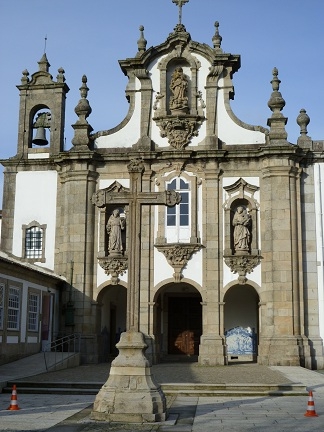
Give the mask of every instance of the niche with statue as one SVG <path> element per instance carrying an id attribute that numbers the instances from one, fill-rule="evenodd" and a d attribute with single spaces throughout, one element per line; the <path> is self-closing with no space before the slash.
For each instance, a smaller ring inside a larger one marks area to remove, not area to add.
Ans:
<path id="1" fill-rule="evenodd" d="M 155 112 L 153 119 L 159 127 L 161 136 L 167 138 L 170 146 L 177 150 L 181 150 L 187 146 L 191 141 L 193 137 L 198 136 L 199 127 L 205 119 L 204 114 L 205 105 L 201 98 L 201 93 L 198 88 L 198 71 L 201 66 L 199 61 L 193 57 L 189 51 L 188 47 L 184 47 L 179 51 L 179 45 L 159 63 L 158 67 L 160 70 L 160 88 L 157 92 L 153 108 Z"/>
<path id="2" fill-rule="evenodd" d="M 260 257 L 258 227 L 259 226 L 258 215 L 259 204 L 255 197 L 256 193 L 260 188 L 250 184 L 241 178 L 236 182 L 229 186 L 224 187 L 227 197 L 223 205 L 224 213 L 224 238 L 225 242 L 224 255 L 225 264 L 230 267 L 231 271 L 239 275 L 239 283 L 243 284 L 247 282 L 246 274 L 251 273 L 255 267 L 260 263 Z"/>

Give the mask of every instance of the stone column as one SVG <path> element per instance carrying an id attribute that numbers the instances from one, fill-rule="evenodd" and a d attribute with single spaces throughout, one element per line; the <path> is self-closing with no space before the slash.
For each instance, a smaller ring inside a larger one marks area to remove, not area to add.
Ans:
<path id="1" fill-rule="evenodd" d="M 294 333 L 299 326 L 299 314 L 294 307 L 294 297 L 298 297 L 298 261 L 297 257 L 299 252 L 296 241 L 298 234 L 296 220 L 297 216 L 294 207 L 297 199 L 296 192 L 296 171 L 286 154 L 280 157 L 265 159 L 263 163 L 262 194 L 261 240 L 262 250 L 262 298 L 266 305 L 260 310 L 264 314 L 261 318 L 262 330 L 260 335 L 259 352 L 258 360 L 260 364 L 281 365 L 300 365 L 298 334 Z"/>
<path id="2" fill-rule="evenodd" d="M 56 270 L 61 273 L 66 274 L 69 280 L 71 262 L 73 262 L 72 299 L 74 303 L 74 325 L 72 331 L 82 333 L 83 337 L 82 348 L 82 359 L 86 362 L 97 362 L 98 358 L 96 338 L 96 307 L 93 307 L 93 290 L 95 266 L 94 258 L 95 232 L 95 208 L 92 204 L 90 199 L 96 188 L 97 174 L 93 165 L 89 161 L 90 154 L 84 160 L 80 160 L 78 156 L 74 153 L 68 164 L 64 165 L 60 175 L 61 184 L 58 207 L 62 209 L 58 214 L 57 224 L 59 232 L 57 246 L 59 251 L 60 261 Z M 71 331 L 70 327 L 66 330 Z"/>
<path id="3" fill-rule="evenodd" d="M 1 236 L 1 248 L 4 252 L 8 253 L 12 253 L 13 243 L 14 214 L 15 208 L 16 181 L 17 172 L 15 166 L 8 166 L 8 163 L 5 163 L 4 179 L 3 194 L 3 200 L 2 207 L 4 210 L 2 223 Z"/>
<path id="4" fill-rule="evenodd" d="M 221 233 L 222 220 L 220 206 L 219 169 L 216 161 L 209 161 L 205 170 L 205 179 L 203 183 L 203 207 L 202 212 L 204 216 L 202 244 L 206 247 L 203 250 L 204 269 L 203 278 L 203 288 L 205 292 L 204 299 L 206 304 L 203 308 L 203 323 L 204 323 L 199 352 L 199 363 L 207 365 L 222 365 L 225 363 L 224 346 L 222 335 L 224 330 L 220 328 L 220 281 L 222 280 L 221 267 L 219 252 L 222 248 Z"/>

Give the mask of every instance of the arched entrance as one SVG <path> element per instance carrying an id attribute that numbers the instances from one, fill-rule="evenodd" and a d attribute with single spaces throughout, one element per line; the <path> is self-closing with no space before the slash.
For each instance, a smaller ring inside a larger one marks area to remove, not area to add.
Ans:
<path id="1" fill-rule="evenodd" d="M 186 283 L 171 283 L 160 289 L 156 298 L 155 331 L 157 345 L 158 357 L 162 360 L 173 360 L 176 355 L 178 360 L 196 360 L 199 352 L 200 337 L 202 333 L 202 316 L 201 295 L 194 287 Z"/>
<path id="2" fill-rule="evenodd" d="M 258 310 L 259 296 L 255 289 L 249 285 L 237 285 L 230 288 L 226 293 L 224 297 L 225 306 L 224 309 L 224 333 L 226 338 L 227 350 L 228 362 L 247 361 L 256 361 L 257 357 L 258 333 L 259 324 L 258 319 Z"/>
<path id="3" fill-rule="evenodd" d="M 126 288 L 120 285 L 111 285 L 103 288 L 98 297 L 98 302 L 101 307 L 100 327 L 101 339 L 99 350 L 99 361 L 104 362 L 109 361 L 119 353 L 115 345 L 119 340 L 121 332 L 126 331 L 126 310 L 127 292 Z"/>

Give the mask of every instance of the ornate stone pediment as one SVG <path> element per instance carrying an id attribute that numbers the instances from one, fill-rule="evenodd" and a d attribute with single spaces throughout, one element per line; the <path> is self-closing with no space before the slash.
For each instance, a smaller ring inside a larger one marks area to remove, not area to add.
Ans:
<path id="1" fill-rule="evenodd" d="M 260 263 L 261 259 L 261 255 L 241 255 L 235 256 L 224 256 L 225 264 L 230 268 L 233 273 L 238 273 L 239 277 L 238 278 L 239 284 L 244 285 L 247 281 L 246 274 L 250 274 L 254 269 Z"/>
<path id="2" fill-rule="evenodd" d="M 175 282 L 180 282 L 182 278 L 182 271 L 183 269 L 191 258 L 193 254 L 197 252 L 201 248 L 201 244 L 195 243 L 172 243 L 168 244 L 155 244 L 155 246 L 158 250 L 158 251 L 163 253 L 167 260 L 169 264 L 173 267 L 174 271 L 173 277 Z"/>
<path id="3" fill-rule="evenodd" d="M 119 276 L 124 274 L 125 272 L 128 268 L 128 258 L 122 255 L 118 257 L 114 256 L 99 257 L 98 260 L 100 265 L 108 276 L 111 275 L 111 282 L 113 285 L 117 285 L 119 281 Z"/>
<path id="4" fill-rule="evenodd" d="M 160 133 L 161 137 L 167 137 L 169 144 L 176 149 L 180 150 L 190 143 L 193 136 L 198 136 L 198 128 L 202 123 L 204 119 L 199 116 L 186 115 L 173 116 L 171 115 L 156 117 L 153 118 L 156 122 L 160 129 Z"/>
<path id="5" fill-rule="evenodd" d="M 91 200 L 92 204 L 93 204 L 100 208 L 104 207 L 109 199 L 109 194 L 114 193 L 122 193 L 127 192 L 130 190 L 129 189 L 122 186 L 119 182 L 115 181 L 108 187 L 107 188 L 98 190 L 97 192 L 93 194 Z"/>

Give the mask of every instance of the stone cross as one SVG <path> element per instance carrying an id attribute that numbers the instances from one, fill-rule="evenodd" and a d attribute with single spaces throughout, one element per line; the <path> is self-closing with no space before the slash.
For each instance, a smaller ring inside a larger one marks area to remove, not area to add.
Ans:
<path id="1" fill-rule="evenodd" d="M 145 167 L 142 159 L 133 159 L 127 166 L 130 177 L 130 187 L 128 191 L 122 190 L 117 192 L 105 191 L 104 196 L 100 195 L 100 202 L 94 197 L 93 202 L 101 207 L 108 204 L 129 205 L 127 225 L 128 235 L 128 278 L 127 305 L 127 330 L 139 331 L 139 315 L 140 293 L 140 266 L 141 238 L 141 205 L 162 205 L 173 206 L 181 202 L 181 197 L 179 193 L 169 190 L 162 192 L 142 192 L 142 178 Z M 98 191 L 95 195 L 98 197 L 102 191 Z"/>
<path id="2" fill-rule="evenodd" d="M 176 4 L 178 6 L 179 10 L 179 24 L 181 24 L 182 20 L 182 9 L 183 5 L 187 3 L 190 0 L 172 0 L 172 2 Z"/>

